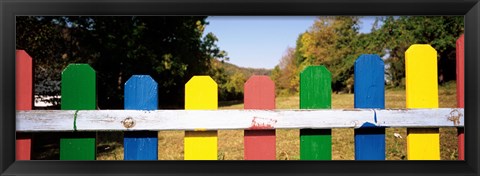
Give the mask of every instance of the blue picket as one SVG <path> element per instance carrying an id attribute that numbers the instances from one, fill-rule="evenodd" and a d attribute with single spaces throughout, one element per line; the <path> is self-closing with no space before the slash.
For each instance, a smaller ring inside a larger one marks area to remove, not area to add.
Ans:
<path id="1" fill-rule="evenodd" d="M 158 85 L 150 76 L 146 75 L 134 75 L 125 83 L 124 96 L 124 109 L 131 110 L 156 110 L 158 107 Z M 157 132 L 146 131 L 124 132 L 124 160 L 158 160 L 158 139 Z"/>
<path id="2" fill-rule="evenodd" d="M 355 61 L 354 70 L 354 108 L 368 108 L 385 109 L 385 91 L 384 86 L 385 82 L 384 77 L 384 63 L 378 55 L 370 54 L 363 54 Z M 355 130 L 355 160 L 385 160 L 385 128 L 374 127 L 374 124 L 365 124 L 360 128 Z M 372 117 L 375 122 L 376 122 L 376 117 Z"/>

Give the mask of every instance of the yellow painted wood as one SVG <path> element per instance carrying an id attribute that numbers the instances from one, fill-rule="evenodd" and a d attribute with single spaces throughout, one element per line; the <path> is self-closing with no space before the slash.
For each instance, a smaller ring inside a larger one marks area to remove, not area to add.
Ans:
<path id="1" fill-rule="evenodd" d="M 217 131 L 202 131 L 204 132 L 196 131 L 186 131 L 184 141 L 184 160 L 217 160 L 217 150 L 218 138 Z"/>
<path id="2" fill-rule="evenodd" d="M 438 96 L 437 63 L 437 53 L 435 49 L 429 45 L 425 44 L 414 44 L 408 48 L 405 54 L 406 59 L 405 63 L 406 79 L 406 104 L 407 108 L 438 108 Z"/>
<path id="3" fill-rule="evenodd" d="M 407 160 L 440 160 L 440 148 L 439 133 L 439 129 L 437 128 L 435 129 L 408 129 L 407 140 Z"/>
<path id="4" fill-rule="evenodd" d="M 213 79 L 209 76 L 194 76 L 189 80 L 185 86 L 185 110 L 216 110 L 218 107 L 218 96 L 217 85 Z M 217 131 L 186 131 L 184 139 L 184 160 L 217 160 L 218 138 Z"/>
<path id="5" fill-rule="evenodd" d="M 437 68 L 437 53 L 435 49 L 429 45 L 425 44 L 414 44 L 407 49 L 405 56 L 406 86 L 406 108 L 438 108 L 438 91 Z M 407 160 L 440 160 L 440 152 L 439 131 L 437 127 L 436 129 L 407 129 Z"/>

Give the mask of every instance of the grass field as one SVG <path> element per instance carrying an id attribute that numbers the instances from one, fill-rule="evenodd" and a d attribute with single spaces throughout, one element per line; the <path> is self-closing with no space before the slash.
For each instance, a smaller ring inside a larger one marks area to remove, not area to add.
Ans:
<path id="1" fill-rule="evenodd" d="M 218 159 L 223 160 L 243 160 L 243 130 L 220 130 L 218 133 Z M 123 160 L 123 132 L 98 132 L 97 160 Z M 162 131 L 158 133 L 159 160 L 183 160 L 183 131 Z M 332 129 L 332 160 L 354 160 L 354 129 Z M 299 160 L 299 130 L 288 129 L 290 130 L 276 130 L 277 144 L 277 160 Z M 386 128 L 386 160 L 406 160 L 406 128 Z M 456 128 L 440 128 L 441 160 L 456 160 L 458 152 L 457 147 L 457 132 Z M 40 135 L 43 136 L 50 136 L 51 142 L 44 142 L 37 144 L 42 147 L 33 149 L 33 159 L 58 159 L 58 145 L 54 143 L 56 135 Z M 449 108 L 456 107 L 456 91 L 455 82 L 451 83 L 439 87 L 439 104 L 440 108 Z M 386 91 L 386 108 L 405 108 L 405 91 L 400 89 Z M 332 109 L 353 108 L 353 94 L 332 94 Z M 288 97 L 276 97 L 276 104 L 277 109 L 298 109 L 299 105 L 299 100 L 298 96 L 292 96 Z M 243 109 L 241 102 L 228 102 L 219 104 L 226 104 L 218 109 Z M 401 138 L 394 137 L 395 132 L 400 134 Z"/>

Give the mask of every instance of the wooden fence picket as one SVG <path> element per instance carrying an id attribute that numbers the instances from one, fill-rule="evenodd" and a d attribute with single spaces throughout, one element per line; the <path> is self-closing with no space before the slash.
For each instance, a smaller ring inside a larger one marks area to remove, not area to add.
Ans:
<path id="1" fill-rule="evenodd" d="M 61 78 L 61 110 L 96 110 L 96 72 L 87 64 L 70 64 L 63 70 Z M 60 138 L 60 160 L 96 160 L 96 133 L 92 132 L 73 132 Z M 72 125 L 72 129 L 76 131 L 76 121 Z"/>
<path id="2" fill-rule="evenodd" d="M 331 109 L 331 74 L 325 66 L 309 66 L 300 73 L 300 109 Z M 300 129 L 300 160 L 331 160 L 332 156 L 332 142 L 331 129 Z"/>
<path id="3" fill-rule="evenodd" d="M 271 130 L 267 130 L 270 126 L 256 122 L 252 122 L 252 130 L 244 130 L 244 160 L 276 160 L 276 142 L 275 129 Z M 258 109 L 271 110 L 275 109 L 275 86 L 273 81 L 267 76 L 258 76 L 254 75 L 249 78 L 244 85 L 244 109 Z M 258 119 L 260 121 L 266 119 Z"/>
<path id="4" fill-rule="evenodd" d="M 218 86 L 214 80 L 209 76 L 193 76 L 185 85 L 185 110 L 214 110 L 218 109 Z M 194 131 L 185 131 L 184 144 L 184 160 L 217 160 L 218 140 L 218 136 L 217 131 L 206 131 L 203 129 L 197 129 Z"/>
<path id="5" fill-rule="evenodd" d="M 168 110 L 164 111 L 152 111 L 158 109 L 158 85 L 149 75 L 134 75 L 125 83 L 124 110 L 80 111 L 96 109 L 96 72 L 87 64 L 70 64 L 63 71 L 61 77 L 61 109 L 70 111 L 32 111 L 34 103 L 32 58 L 23 50 L 16 50 L 16 108 L 17 112 L 16 160 L 31 160 L 32 132 L 58 131 L 60 136 L 60 160 L 96 160 L 96 130 L 124 131 L 124 160 L 158 160 L 158 130 L 185 130 L 184 143 L 184 160 L 218 160 L 218 129 L 227 129 L 244 130 L 244 160 L 276 160 L 276 129 L 300 129 L 300 160 L 332 160 L 332 128 L 354 128 L 355 148 L 355 160 L 385 160 L 385 127 L 398 127 L 407 128 L 407 160 L 440 160 L 440 148 L 439 127 L 458 128 L 458 160 L 464 160 L 464 37 L 463 33 L 456 42 L 457 76 L 457 108 L 439 108 L 438 96 L 437 53 L 429 44 L 413 44 L 405 53 L 406 110 L 385 110 L 385 91 L 384 62 L 378 55 L 368 54 L 361 55 L 354 63 L 354 107 L 369 109 L 343 110 L 319 110 L 315 111 L 283 110 L 272 111 L 275 107 L 275 83 L 267 76 L 251 76 L 244 85 L 244 110 L 208 111 L 190 111 L 194 110 L 218 110 L 218 86 L 210 76 L 193 76 L 185 85 L 185 111 Z M 300 74 L 299 109 L 331 109 L 332 105 L 331 72 L 324 66 L 308 66 Z M 121 126 L 118 122 L 130 118 L 139 123 L 132 127 Z M 459 118 L 452 123 L 450 118 L 454 116 Z M 447 114 L 451 116 L 448 120 L 442 117 Z M 110 125 L 116 122 L 118 126 Z"/>
<path id="6" fill-rule="evenodd" d="M 33 104 L 33 69 L 32 65 L 33 59 L 23 50 L 16 50 L 16 110 L 32 110 Z M 32 135 L 28 133 L 16 133 L 16 160 L 31 160 L 31 153 Z"/>
<path id="7" fill-rule="evenodd" d="M 355 61 L 354 70 L 354 108 L 370 108 L 383 109 L 385 108 L 384 69 L 384 62 L 378 55 L 370 54 L 363 54 Z M 373 127 L 377 124 L 362 124 L 363 128 L 355 129 L 354 133 L 355 145 L 355 160 L 385 160 L 385 128 Z M 374 120 L 376 123 L 376 117 L 372 117 Z"/>
<path id="8" fill-rule="evenodd" d="M 154 110 L 158 109 L 158 84 L 148 75 L 134 75 L 125 83 L 124 96 L 124 109 L 129 110 Z M 124 133 L 124 160 L 158 160 L 158 132 L 154 131 L 128 131 Z"/>
<path id="9" fill-rule="evenodd" d="M 438 108 L 438 91 L 437 68 L 437 53 L 434 48 L 427 44 L 414 44 L 408 48 L 405 54 L 406 89 L 406 108 Z M 439 128 L 407 128 L 407 160 L 440 160 L 440 153 Z"/>
<path id="10" fill-rule="evenodd" d="M 457 39 L 456 44 L 456 82 L 457 88 L 456 86 L 457 92 L 457 107 L 460 108 L 464 108 L 464 68 L 465 64 L 464 59 L 464 34 L 463 34 Z M 458 140 L 458 159 L 460 160 L 464 160 L 464 128 L 457 128 L 458 132 L 457 138 Z"/>

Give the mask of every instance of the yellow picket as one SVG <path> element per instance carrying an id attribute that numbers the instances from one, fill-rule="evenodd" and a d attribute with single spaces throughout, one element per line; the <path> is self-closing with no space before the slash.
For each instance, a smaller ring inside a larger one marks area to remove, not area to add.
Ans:
<path id="1" fill-rule="evenodd" d="M 185 110 L 216 110 L 218 107 L 218 96 L 217 85 L 213 79 L 209 76 L 194 76 L 186 83 L 185 88 Z M 217 160 L 217 144 L 218 138 L 217 131 L 186 131 L 184 139 L 184 160 Z"/>
<path id="2" fill-rule="evenodd" d="M 437 53 L 434 48 L 427 44 L 415 44 L 410 46 L 405 53 L 406 90 L 406 108 L 438 108 L 438 91 L 437 68 Z M 440 160 L 440 152 L 439 129 L 407 129 L 407 160 Z"/>

